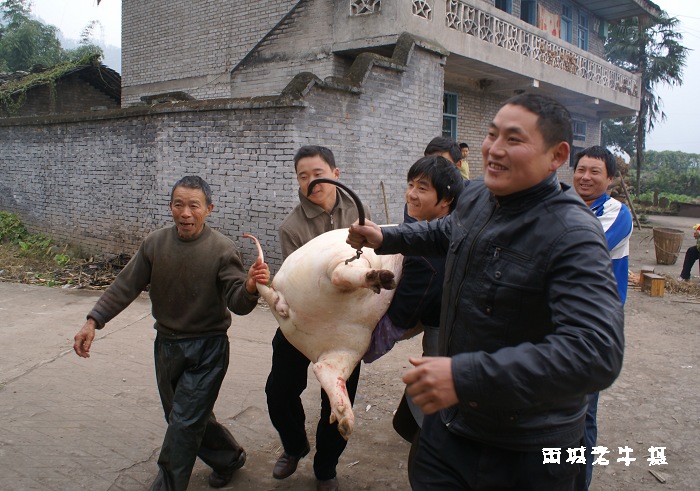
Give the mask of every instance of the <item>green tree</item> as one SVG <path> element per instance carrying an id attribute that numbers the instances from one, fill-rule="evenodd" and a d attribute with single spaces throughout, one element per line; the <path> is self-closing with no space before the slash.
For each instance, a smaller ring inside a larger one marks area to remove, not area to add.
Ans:
<path id="1" fill-rule="evenodd" d="M 77 61 L 91 55 L 97 54 L 102 58 L 103 52 L 100 47 L 91 42 L 92 34 L 97 27 L 101 27 L 100 21 L 92 21 L 83 29 L 78 47 L 68 50 L 64 50 L 57 36 L 57 28 L 30 18 L 30 0 L 5 0 L 0 3 L 0 71 L 15 71 L 19 70 L 30 71 L 37 65 L 49 67 L 65 61 Z"/>
<path id="2" fill-rule="evenodd" d="M 651 150 L 645 152 L 645 168 L 642 173 L 640 189 L 641 193 L 657 191 L 661 193 L 683 195 L 695 198 L 700 197 L 700 154 L 694 154 L 677 151 L 655 151 Z"/>
<path id="3" fill-rule="evenodd" d="M 36 65 L 52 66 L 62 61 L 63 51 L 57 36 L 57 31 L 56 27 L 42 23 L 29 17 L 30 7 L 29 0 L 5 0 L 0 6 L 0 13 L 3 23 L 0 32 L 0 69 L 6 71 L 29 70 Z"/>
<path id="4" fill-rule="evenodd" d="M 682 36 L 677 29 L 679 22 L 675 17 L 669 18 L 666 12 L 662 11 L 658 18 L 646 16 L 622 20 L 612 28 L 605 44 L 606 56 L 610 62 L 628 71 L 641 74 L 640 99 L 640 107 L 633 126 L 634 133 L 636 169 L 636 192 L 639 193 L 641 172 L 644 161 L 644 153 L 647 133 L 653 129 L 656 122 L 665 120 L 666 116 L 661 109 L 662 101 L 655 91 L 658 84 L 681 85 L 683 69 L 686 63 L 688 49 L 680 44 Z"/>
<path id="5" fill-rule="evenodd" d="M 98 46 L 91 42 L 91 38 L 95 29 L 102 26 L 98 20 L 93 20 L 85 27 L 81 33 L 81 36 L 78 47 L 64 52 L 64 58 L 69 61 L 77 61 L 86 57 L 97 54 L 101 58 L 103 55 L 103 50 Z"/>

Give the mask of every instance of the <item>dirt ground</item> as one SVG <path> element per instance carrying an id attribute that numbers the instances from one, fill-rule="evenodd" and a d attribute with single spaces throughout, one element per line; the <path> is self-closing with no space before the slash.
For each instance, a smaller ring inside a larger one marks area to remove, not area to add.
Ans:
<path id="1" fill-rule="evenodd" d="M 0 296 L 0 340 L 5 349 L 0 365 L 0 480 L 0 488 L 15 491 L 41 489 L 145 490 L 155 476 L 157 456 L 165 427 L 152 371 L 152 326 L 147 298 L 140 299 L 99 334 L 90 361 L 80 360 L 71 352 L 72 338 L 97 296 L 96 292 L 51 289 L 53 301 L 37 286 L 16 289 L 12 302 Z M 700 286 L 696 264 L 690 285 L 676 283 L 685 249 L 692 244 L 691 226 L 700 219 L 652 217 L 650 227 L 635 231 L 631 241 L 630 270 L 635 272 L 647 265 L 669 277 L 664 297 L 650 297 L 631 282 L 626 308 L 626 347 L 624 367 L 617 382 L 601 394 L 599 409 L 599 445 L 609 447 L 608 466 L 595 466 L 592 490 L 700 490 L 697 466 L 700 461 L 700 378 Z M 229 333 L 232 342 L 231 365 L 214 412 L 247 449 L 248 461 L 226 488 L 243 491 L 315 489 L 311 455 L 300 462 L 298 472 L 283 482 L 271 478 L 272 466 L 281 452 L 279 440 L 266 412 L 264 385 L 270 367 L 271 342 L 276 326 L 273 316 L 260 307 L 250 315 L 235 321 Z M 403 342 L 378 361 L 363 366 L 355 406 L 356 426 L 337 468 L 342 490 L 410 490 L 405 468 L 409 447 L 392 429 L 391 419 L 404 388 L 400 378 L 409 365 L 407 359 L 421 352 L 419 338 Z M 676 265 L 656 265 L 651 226 L 676 228 L 686 233 Z M 319 386 L 311 372 L 303 399 L 307 416 L 307 432 L 312 444 L 319 412 Z M 206 481 L 210 469 L 197 461 L 189 491 L 210 490 Z M 650 447 L 664 447 L 665 464 L 649 466 Z M 618 461 L 620 446 L 632 448 L 630 466 Z M 25 348 L 25 333 L 40 330 L 44 333 Z M 89 415 L 76 420 L 75 413 Z"/>

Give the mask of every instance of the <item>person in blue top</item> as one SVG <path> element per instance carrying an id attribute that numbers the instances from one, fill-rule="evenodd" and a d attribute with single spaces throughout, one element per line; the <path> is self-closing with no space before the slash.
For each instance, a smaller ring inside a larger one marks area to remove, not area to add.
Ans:
<path id="1" fill-rule="evenodd" d="M 629 240 L 632 233 L 632 217 L 630 211 L 626 205 L 608 195 L 607 190 L 617 172 L 617 164 L 614 155 L 603 146 L 591 146 L 576 154 L 575 159 L 573 184 L 576 191 L 600 221 L 603 228 L 612 260 L 613 272 L 616 280 L 618 293 L 624 306 L 626 299 L 628 286 Z M 586 449 L 586 474 L 581 476 L 578 485 L 578 489 L 587 490 L 592 478 L 592 460 L 591 449 L 596 445 L 597 435 L 597 409 L 599 393 L 590 394 L 586 420 L 584 438 Z"/>

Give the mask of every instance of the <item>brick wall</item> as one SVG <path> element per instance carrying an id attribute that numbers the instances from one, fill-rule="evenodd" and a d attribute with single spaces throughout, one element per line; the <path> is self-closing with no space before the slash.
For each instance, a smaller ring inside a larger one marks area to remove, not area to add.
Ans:
<path id="1" fill-rule="evenodd" d="M 334 55 L 332 51 L 332 40 L 333 3 L 326 0 L 308 0 L 301 3 L 285 21 L 275 28 L 270 34 L 234 71 L 231 76 L 231 97 L 247 97 L 253 95 L 262 95 L 279 94 L 293 76 L 304 71 L 312 72 L 321 79 L 331 76 L 341 76 L 347 71 L 350 61 Z"/>
<path id="2" fill-rule="evenodd" d="M 335 151 L 342 179 L 356 191 L 370 207 L 376 222 L 385 223 L 384 199 L 379 182 L 384 182 L 391 223 L 401 221 L 406 171 L 421 154 L 426 141 L 440 133 L 443 78 L 441 56 L 416 48 L 405 71 L 375 67 L 366 79 L 361 94 L 317 87 L 308 92 L 301 105 L 247 105 L 180 104 L 110 111 L 86 119 L 75 117 L 36 118 L 32 120 L 0 120 L 0 209 L 17 213 L 32 232 L 47 233 L 62 242 L 78 245 L 86 251 L 106 253 L 134 252 L 146 233 L 172 222 L 167 205 L 172 184 L 182 175 L 199 174 L 213 186 L 215 209 L 208 222 L 237 241 L 249 265 L 254 253 L 251 242 L 238 237 L 248 231 L 259 237 L 273 271 L 282 263 L 277 238 L 277 226 L 298 201 L 292 158 L 299 146 L 310 143 L 325 144 Z"/>
<path id="3" fill-rule="evenodd" d="M 99 108 L 113 109 L 119 107 L 119 102 L 82 80 L 78 75 L 74 73 L 57 81 L 54 92 L 46 85 L 34 88 L 27 92 L 25 103 L 11 115 L 17 117 L 63 113 L 71 113 L 87 111 Z M 8 116 L 0 111 L 0 116 L 6 117 Z"/>
<path id="4" fill-rule="evenodd" d="M 122 86 L 124 90 L 122 104 L 126 106 L 139 101 L 141 95 L 158 93 L 175 90 L 185 90 L 197 98 L 206 99 L 230 96 L 230 72 L 264 35 L 274 27 L 298 0 L 269 0 L 253 2 L 217 0 L 122 0 Z M 173 84 L 161 84 L 165 81 L 177 81 Z"/>

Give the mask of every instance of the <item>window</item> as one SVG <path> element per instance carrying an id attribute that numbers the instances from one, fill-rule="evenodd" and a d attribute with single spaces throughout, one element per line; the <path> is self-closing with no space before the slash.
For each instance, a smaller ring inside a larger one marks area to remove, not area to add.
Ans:
<path id="1" fill-rule="evenodd" d="M 560 37 L 565 41 L 571 43 L 572 41 L 573 20 L 572 13 L 572 7 L 567 4 L 562 4 L 561 27 L 561 32 Z"/>
<path id="2" fill-rule="evenodd" d="M 537 25 L 537 0 L 521 0 L 521 12 L 520 16 L 521 20 L 533 25 Z"/>
<path id="3" fill-rule="evenodd" d="M 588 16 L 580 13 L 579 15 L 578 32 L 578 47 L 584 50 L 588 50 L 588 38 L 589 34 L 588 27 Z"/>
<path id="4" fill-rule="evenodd" d="M 443 124 L 442 135 L 456 140 L 457 136 L 457 94 L 445 92 L 443 99 Z"/>
<path id="5" fill-rule="evenodd" d="M 512 13 L 512 0 L 496 0 L 495 2 L 495 6 L 498 10 L 499 9 L 508 13 Z"/>
<path id="6" fill-rule="evenodd" d="M 586 139 L 587 124 L 586 121 L 580 120 L 576 120 L 572 120 L 573 138 L 575 140 L 585 141 Z"/>
<path id="7" fill-rule="evenodd" d="M 580 147 L 574 146 L 572 145 L 570 153 L 570 163 L 569 161 L 570 168 L 573 168 L 575 164 L 575 158 L 576 154 L 585 149 L 583 148 L 585 147 Z"/>

